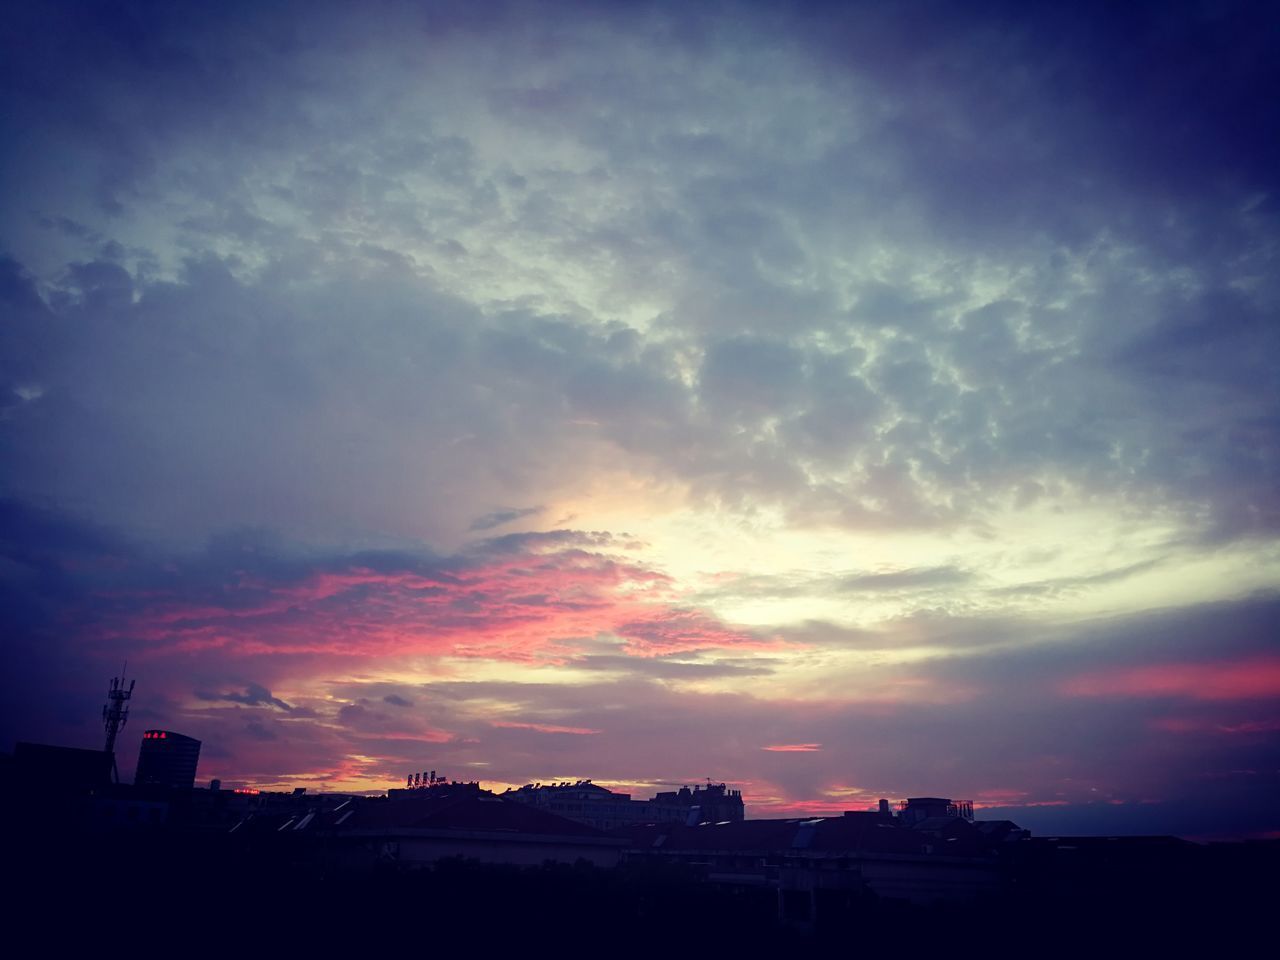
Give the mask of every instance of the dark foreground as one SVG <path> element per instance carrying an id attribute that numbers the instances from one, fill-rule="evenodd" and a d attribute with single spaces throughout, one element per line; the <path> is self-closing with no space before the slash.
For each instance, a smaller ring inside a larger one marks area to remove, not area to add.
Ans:
<path id="1" fill-rule="evenodd" d="M 1153 950 L 1224 950 L 1269 940 L 1276 899 L 1280 846 L 1274 842 L 1204 846 L 1174 862 L 1158 857 L 1108 862 L 1106 854 L 1024 865 L 1005 894 L 972 903 L 921 905 L 858 896 L 824 904 L 819 924 L 800 926 L 781 918 L 776 890 L 708 884 L 688 865 L 632 864 L 610 869 L 560 864 L 521 868 L 450 859 L 418 870 L 338 867 L 308 849 L 275 844 L 230 842 L 226 836 L 6 830 L 3 841 L 8 887 L 3 910 L 10 946 L 31 942 L 56 953 L 118 943 L 137 956 L 302 952 L 326 956 L 358 951 L 400 956 L 461 947 L 483 955 L 507 949 L 537 956 L 571 951 L 624 957 L 642 951 L 658 957 L 714 947 L 729 956 L 847 955 L 871 950 L 912 957 L 935 951 L 1004 955 L 1087 951 L 1094 956 L 1150 955 Z"/>

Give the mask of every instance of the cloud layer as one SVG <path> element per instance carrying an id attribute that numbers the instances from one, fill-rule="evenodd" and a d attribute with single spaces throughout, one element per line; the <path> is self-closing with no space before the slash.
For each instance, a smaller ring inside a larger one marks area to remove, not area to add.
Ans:
<path id="1" fill-rule="evenodd" d="M 385 4 L 371 14 L 328 3 L 179 11 L 166 4 L 39 4 L 12 13 L 4 45 L 0 130 L 0 476 L 9 667 L 38 677 L 4 726 L 24 739 L 74 734 L 78 707 L 126 656 L 149 676 L 138 710 L 204 737 L 209 768 L 260 783 L 308 776 L 372 787 L 434 757 L 506 783 L 559 773 L 634 783 L 715 775 L 742 783 L 769 809 L 861 803 L 865 792 L 949 791 L 1029 803 L 1231 798 L 1243 811 L 1276 777 L 1276 654 L 1262 625 L 1274 612 L 1279 520 L 1276 144 L 1275 14 L 1258 4 L 973 8 L 943 3 L 595 7 L 571 3 Z"/>

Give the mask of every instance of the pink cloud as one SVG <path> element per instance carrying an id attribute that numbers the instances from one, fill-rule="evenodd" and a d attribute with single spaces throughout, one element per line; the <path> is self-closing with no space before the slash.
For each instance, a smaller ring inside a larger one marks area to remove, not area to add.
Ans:
<path id="1" fill-rule="evenodd" d="M 705 612 L 680 606 L 669 576 L 644 565 L 604 553 L 561 547 L 470 559 L 441 572 L 377 571 L 361 565 L 340 571 L 319 571 L 287 583 L 241 574 L 211 587 L 97 595 L 109 608 L 91 630 L 101 640 L 142 641 L 158 651 L 189 653 L 214 649 L 225 655 L 314 654 L 363 657 L 443 654 L 511 661 L 559 662 L 570 652 L 573 639 L 613 635 L 625 640 L 624 652 L 642 657 L 712 648 L 774 649 L 784 642 L 734 627 Z"/>
<path id="2" fill-rule="evenodd" d="M 1251 659 L 1220 663 L 1171 663 L 1082 674 L 1064 681 L 1060 686 L 1061 692 L 1074 697 L 1126 696 L 1131 697 L 1152 697 L 1173 696 L 1201 700 L 1238 700 L 1280 696 L 1280 658 L 1263 656 Z"/>
<path id="3" fill-rule="evenodd" d="M 540 733 L 557 734 L 588 735 L 600 734 L 601 730 L 589 728 L 528 722 L 494 721 L 491 726 L 499 728 L 532 730 Z"/>
<path id="4" fill-rule="evenodd" d="M 776 649 L 787 645 L 778 638 L 763 638 L 745 630 L 730 627 L 715 617 L 700 611 L 669 607 L 643 608 L 635 619 L 612 626 L 612 632 L 626 639 L 628 652 L 642 656 L 655 656 L 701 649 L 730 647 L 761 650 Z"/>
<path id="5" fill-rule="evenodd" d="M 762 747 L 763 750 L 773 752 L 816 752 L 821 750 L 823 744 L 817 743 L 803 743 L 799 744 L 791 744 L 771 745 Z"/>

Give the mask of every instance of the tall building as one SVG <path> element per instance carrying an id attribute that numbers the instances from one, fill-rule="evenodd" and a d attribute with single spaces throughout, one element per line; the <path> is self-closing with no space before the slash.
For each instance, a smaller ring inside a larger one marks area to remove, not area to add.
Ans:
<path id="1" fill-rule="evenodd" d="M 135 778 L 135 786 L 159 786 L 168 788 L 189 790 L 193 788 L 197 767 L 201 741 L 171 731 L 159 730 L 146 730 L 143 735 Z"/>

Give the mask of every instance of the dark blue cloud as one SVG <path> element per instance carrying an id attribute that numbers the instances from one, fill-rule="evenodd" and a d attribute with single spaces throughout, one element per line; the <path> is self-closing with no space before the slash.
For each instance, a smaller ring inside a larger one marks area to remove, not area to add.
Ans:
<path id="1" fill-rule="evenodd" d="M 249 706 L 270 706 L 286 712 L 291 712 L 295 709 L 283 700 L 273 696 L 268 689 L 259 684 L 249 683 L 242 692 L 236 691 L 221 693 L 198 691 L 194 694 L 198 699 L 207 701 L 237 703 Z"/>

